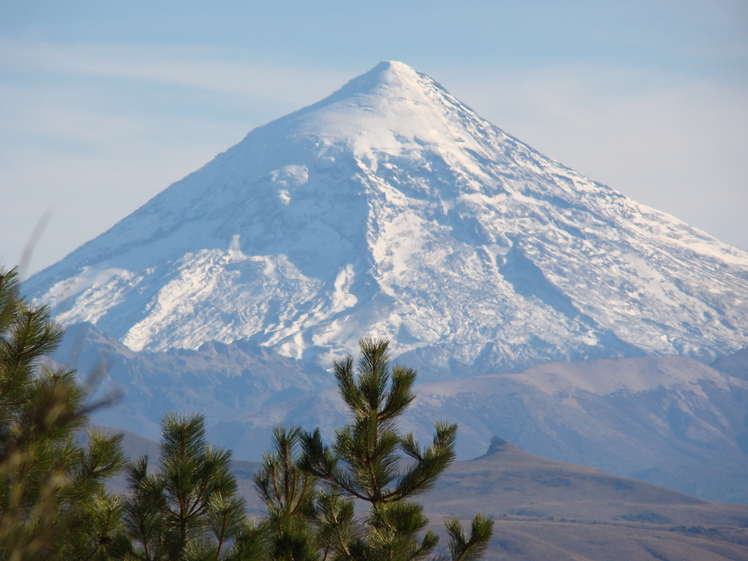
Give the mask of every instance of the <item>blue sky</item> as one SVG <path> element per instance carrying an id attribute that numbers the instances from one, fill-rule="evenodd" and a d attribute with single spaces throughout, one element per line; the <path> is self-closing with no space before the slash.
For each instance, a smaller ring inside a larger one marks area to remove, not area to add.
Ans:
<path id="1" fill-rule="evenodd" d="M 320 99 L 383 59 L 400 60 L 433 77 L 489 121 L 549 156 L 640 201 L 670 213 L 740 248 L 748 250 L 748 6 L 744 0 L 595 2 L 591 1 L 358 1 L 190 2 L 0 0 L 0 263 L 15 265 L 40 218 L 49 210 L 52 215 L 35 248 L 27 274 L 51 264 L 145 203 L 148 199 L 238 141 L 254 127 Z"/>

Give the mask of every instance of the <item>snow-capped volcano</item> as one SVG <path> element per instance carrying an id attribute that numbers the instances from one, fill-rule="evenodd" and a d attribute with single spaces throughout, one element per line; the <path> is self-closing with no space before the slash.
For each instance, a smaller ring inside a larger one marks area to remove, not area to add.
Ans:
<path id="1" fill-rule="evenodd" d="M 742 348 L 748 338 L 748 254 L 724 244 L 670 216 L 637 203 L 545 157 L 479 117 L 430 78 L 399 62 L 383 62 L 320 102 L 253 130 L 245 139 L 197 171 L 174 184 L 118 224 L 26 282 L 26 293 L 51 306 L 57 320 L 66 325 L 87 321 L 112 334 L 133 350 L 199 347 L 203 342 L 249 339 L 287 356 L 329 363 L 329 357 L 354 351 L 363 335 L 388 336 L 393 342 L 392 350 L 430 378 L 517 369 L 547 360 L 652 355 L 687 355 L 704 360 Z"/>

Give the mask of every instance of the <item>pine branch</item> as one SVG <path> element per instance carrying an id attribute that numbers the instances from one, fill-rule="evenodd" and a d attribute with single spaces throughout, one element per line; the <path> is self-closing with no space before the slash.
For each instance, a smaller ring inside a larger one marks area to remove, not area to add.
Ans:
<path id="1" fill-rule="evenodd" d="M 477 561 L 485 552 L 492 534 L 493 528 L 493 520 L 487 518 L 478 513 L 472 521 L 470 538 L 467 537 L 458 519 L 449 519 L 444 523 L 450 539 L 449 547 L 452 561 Z"/>

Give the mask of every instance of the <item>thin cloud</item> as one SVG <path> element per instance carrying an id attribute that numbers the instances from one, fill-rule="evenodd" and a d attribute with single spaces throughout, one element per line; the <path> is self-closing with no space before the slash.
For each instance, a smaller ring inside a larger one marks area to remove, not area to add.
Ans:
<path id="1" fill-rule="evenodd" d="M 346 79 L 342 74 L 323 70 L 273 64 L 258 64 L 245 60 L 243 51 L 211 47 L 148 45 L 79 45 L 6 41 L 0 41 L 0 64 L 17 71 L 39 71 L 61 75 L 95 77 L 142 81 L 173 86 L 201 89 L 229 94 L 249 96 L 294 104 L 308 102 L 310 96 L 323 95 Z"/>

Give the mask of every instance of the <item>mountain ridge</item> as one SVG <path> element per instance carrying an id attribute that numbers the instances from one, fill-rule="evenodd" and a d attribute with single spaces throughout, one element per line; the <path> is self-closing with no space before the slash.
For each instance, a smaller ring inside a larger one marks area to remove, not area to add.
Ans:
<path id="1" fill-rule="evenodd" d="M 744 423 L 748 409 L 748 381 L 687 358 L 677 357 L 644 357 L 609 360 L 546 363 L 518 373 L 474 376 L 465 379 L 418 384 L 415 388 L 416 398 L 400 425 L 422 442 L 431 440 L 435 418 L 458 425 L 457 458 L 471 458 L 484 453 L 493 437 L 500 436 L 539 456 L 599 468 L 619 476 L 636 478 L 710 500 L 748 503 L 745 485 L 748 432 Z M 253 342 L 207 343 L 197 350 L 181 349 L 133 352 L 110 335 L 99 333 L 90 324 L 70 327 L 53 359 L 82 373 L 101 371 L 102 361 L 107 367 L 98 379 L 97 390 L 105 394 L 117 390 L 123 398 L 119 404 L 94 412 L 95 423 L 127 429 L 157 440 L 162 416 L 169 411 L 204 415 L 210 441 L 234 450 L 235 459 L 258 460 L 271 445 L 274 425 L 320 428 L 323 438 L 332 439 L 335 429 L 348 422 L 347 411 L 335 387 L 334 375 L 307 362 L 291 360 Z"/>
<path id="2" fill-rule="evenodd" d="M 743 560 L 748 558 L 747 505 L 709 503 L 674 491 L 632 479 L 617 477 L 600 470 L 535 456 L 506 441 L 495 439 L 485 455 L 471 460 L 455 461 L 437 481 L 434 489 L 419 498 L 435 532 L 440 532 L 443 518 L 456 517 L 468 523 L 476 511 L 494 519 L 494 536 L 484 557 L 488 561 L 508 558 L 525 560 L 548 559 L 597 559 L 635 561 L 652 559 L 713 560 Z M 232 471 L 237 478 L 239 492 L 246 497 L 249 515 L 264 515 L 265 511 L 251 477 L 261 464 L 233 460 Z M 131 433 L 125 433 L 124 448 L 130 459 L 148 453 L 154 461 L 158 456 L 158 444 Z M 126 490 L 124 477 L 120 476 L 112 485 L 117 492 Z"/>
<path id="3" fill-rule="evenodd" d="M 416 398 L 399 425 L 423 442 L 430 438 L 435 419 L 458 424 L 457 455 L 461 460 L 481 454 L 495 435 L 515 443 L 529 452 L 550 459 L 595 467 L 622 477 L 632 477 L 706 499 L 727 502 L 748 502 L 748 495 L 743 484 L 748 473 L 745 444 L 748 434 L 744 422 L 748 405 L 748 383 L 685 357 L 645 357 L 624 359 L 549 363 L 533 366 L 520 373 L 475 376 L 464 379 L 421 384 L 415 387 Z M 319 427 L 323 438 L 333 439 L 334 429 L 347 422 L 347 409 L 334 388 L 314 395 L 272 404 L 216 423 L 208 430 L 214 440 L 237 451 L 261 450 L 269 445 L 273 425 Z"/>

